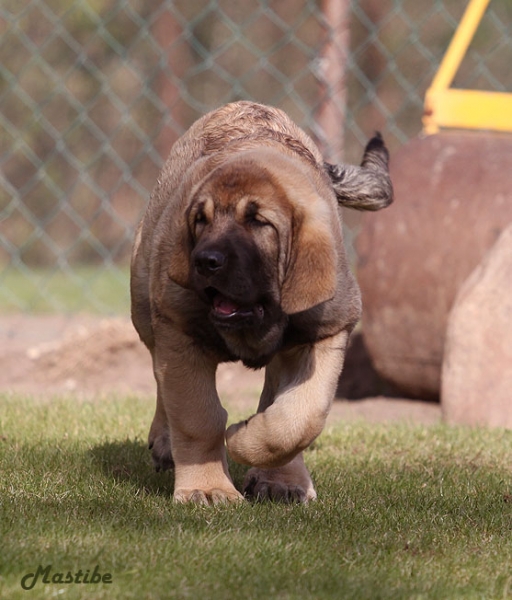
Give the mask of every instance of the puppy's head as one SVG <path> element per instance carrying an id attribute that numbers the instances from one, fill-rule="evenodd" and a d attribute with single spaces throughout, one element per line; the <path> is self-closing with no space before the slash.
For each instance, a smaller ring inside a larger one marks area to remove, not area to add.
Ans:
<path id="1" fill-rule="evenodd" d="M 247 150 L 213 169 L 192 191 L 187 210 L 184 235 L 174 249 L 169 274 L 172 280 L 184 287 L 193 289 L 202 300 L 211 306 L 210 317 L 219 329 L 239 329 L 263 326 L 279 319 L 282 314 L 287 315 L 306 310 L 333 297 L 336 286 L 337 258 L 332 219 L 327 203 L 319 196 L 312 182 L 303 171 L 302 164 L 272 149 Z"/>

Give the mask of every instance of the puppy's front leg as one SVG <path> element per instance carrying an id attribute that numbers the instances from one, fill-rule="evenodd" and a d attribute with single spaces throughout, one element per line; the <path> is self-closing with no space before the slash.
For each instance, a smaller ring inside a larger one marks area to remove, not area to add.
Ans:
<path id="1" fill-rule="evenodd" d="M 167 328 L 156 335 L 155 358 L 155 373 L 170 431 L 172 455 L 175 466 L 175 484 L 174 499 L 179 502 L 190 501 L 205 504 L 239 500 L 243 497 L 234 487 L 228 471 L 224 441 L 227 413 L 221 406 L 215 387 L 215 374 L 217 363 L 205 355 L 186 336 Z"/>
<path id="2" fill-rule="evenodd" d="M 265 469 L 283 467 L 289 463 L 321 433 L 331 406 L 340 372 L 342 368 L 348 335 L 346 330 L 332 337 L 322 340 L 313 345 L 307 345 L 284 351 L 277 355 L 268 366 L 264 390 L 258 413 L 246 421 L 231 425 L 226 432 L 228 450 L 233 459 L 241 463 Z"/>

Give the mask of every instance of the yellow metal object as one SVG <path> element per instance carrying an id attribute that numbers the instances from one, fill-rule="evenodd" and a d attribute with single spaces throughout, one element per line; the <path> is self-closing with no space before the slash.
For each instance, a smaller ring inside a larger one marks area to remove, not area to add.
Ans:
<path id="1" fill-rule="evenodd" d="M 440 127 L 446 127 L 480 129 L 488 129 L 502 131 L 512 131 L 512 94 L 499 92 L 468 90 L 449 88 L 451 84 L 470 43 L 490 1 L 491 0 L 470 0 L 467 8 L 443 59 L 431 86 L 426 92 L 425 101 L 425 109 L 423 119 L 423 129 L 426 134 L 436 133 Z"/>

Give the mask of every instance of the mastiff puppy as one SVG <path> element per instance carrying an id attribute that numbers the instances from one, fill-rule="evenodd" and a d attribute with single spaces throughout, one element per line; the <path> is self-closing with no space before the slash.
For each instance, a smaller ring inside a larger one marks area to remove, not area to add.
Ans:
<path id="1" fill-rule="evenodd" d="M 213 503 L 243 499 L 234 486 L 227 467 L 226 448 L 234 461 L 250 466 L 242 489 L 246 496 L 304 502 L 317 496 L 301 453 L 321 433 L 333 399 L 349 335 L 361 313 L 360 292 L 348 265 L 343 243 L 340 205 L 375 211 L 391 203 L 392 189 L 388 173 L 388 154 L 379 134 L 367 144 L 361 167 L 326 164 L 313 141 L 280 110 L 249 102 L 236 102 L 201 117 L 174 145 L 159 177 L 136 235 L 131 266 L 132 321 L 152 356 L 157 388 L 156 411 L 148 439 L 157 471 L 175 467 L 175 500 L 182 502 Z M 265 381 L 256 415 L 226 429 L 227 415 L 216 392 L 215 374 L 218 363 L 241 360 L 248 368 L 266 368 Z"/>

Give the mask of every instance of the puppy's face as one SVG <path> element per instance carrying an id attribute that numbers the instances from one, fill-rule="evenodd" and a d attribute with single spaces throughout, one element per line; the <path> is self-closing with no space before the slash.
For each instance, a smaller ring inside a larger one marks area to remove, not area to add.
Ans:
<path id="1" fill-rule="evenodd" d="M 332 233 L 339 225 L 336 214 L 330 212 L 328 203 L 318 193 L 302 165 L 274 150 L 260 149 L 242 153 L 217 166 L 192 190 L 178 238 L 172 244 L 169 277 L 183 287 L 194 290 L 198 297 L 209 306 L 209 319 L 235 352 L 233 345 L 254 347 L 251 354 L 272 353 L 279 344 L 288 315 L 306 310 L 333 297 L 336 287 L 338 250 Z M 242 350 L 237 347 L 235 354 L 242 355 Z"/>
<path id="2" fill-rule="evenodd" d="M 223 330 L 257 329 L 264 328 L 281 319 L 280 290 L 283 273 L 284 253 L 292 226 L 293 211 L 283 190 L 259 164 L 234 164 L 220 166 L 206 179 L 194 194 L 187 213 L 187 224 L 192 240 L 192 249 L 190 255 L 190 284 L 202 300 L 211 305 L 210 318 L 217 328 Z"/>

